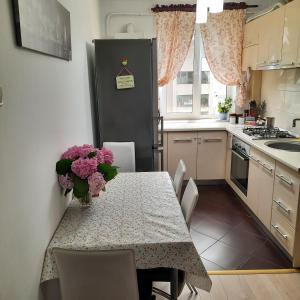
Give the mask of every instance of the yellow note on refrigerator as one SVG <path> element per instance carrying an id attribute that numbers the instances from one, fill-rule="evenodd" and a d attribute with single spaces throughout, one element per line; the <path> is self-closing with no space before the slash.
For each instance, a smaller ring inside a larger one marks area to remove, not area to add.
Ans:
<path id="1" fill-rule="evenodd" d="M 117 89 L 127 89 L 134 88 L 135 86 L 134 80 L 134 76 L 132 75 L 125 75 L 123 76 L 118 76 L 116 77 L 116 81 Z"/>

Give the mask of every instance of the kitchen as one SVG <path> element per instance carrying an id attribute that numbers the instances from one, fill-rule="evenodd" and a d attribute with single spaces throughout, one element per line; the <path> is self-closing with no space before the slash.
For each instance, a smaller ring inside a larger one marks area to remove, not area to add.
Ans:
<path id="1" fill-rule="evenodd" d="M 84 4 L 73 0 L 5 0 L 0 3 L 0 13 L 3 24 L 0 34 L 0 147 L 0 208 L 0 300 L 86 299 L 298 299 L 300 276 L 300 62 L 300 0 L 197 1 L 129 0 L 86 0 Z M 59 32 L 47 41 L 54 29 Z M 50 44 L 62 38 L 63 44 Z"/>

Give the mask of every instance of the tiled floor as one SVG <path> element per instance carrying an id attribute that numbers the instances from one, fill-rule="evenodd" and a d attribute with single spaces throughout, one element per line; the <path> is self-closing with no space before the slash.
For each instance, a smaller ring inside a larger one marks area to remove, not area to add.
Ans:
<path id="1" fill-rule="evenodd" d="M 285 256 L 277 246 L 273 244 L 261 230 L 255 221 L 248 213 L 236 197 L 237 197 L 228 186 L 201 186 L 199 189 L 199 200 L 192 218 L 191 230 L 191 234 L 197 249 L 202 258 L 204 264 L 208 270 L 221 270 L 225 269 L 229 270 L 240 269 L 265 269 L 292 268 L 291 263 Z"/>

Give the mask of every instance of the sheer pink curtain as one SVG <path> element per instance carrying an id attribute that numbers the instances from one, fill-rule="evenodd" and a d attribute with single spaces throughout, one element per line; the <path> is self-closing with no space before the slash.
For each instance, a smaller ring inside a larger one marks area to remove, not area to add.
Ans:
<path id="1" fill-rule="evenodd" d="M 158 46 L 158 82 L 159 86 L 164 86 L 174 79 L 177 74 L 180 70 L 186 58 L 193 37 L 195 22 L 195 12 L 179 11 L 165 11 L 161 12 L 156 12 L 155 15 L 156 27 Z"/>
<path id="2" fill-rule="evenodd" d="M 242 107 L 245 103 L 247 99 L 247 83 L 245 79 L 246 78 L 242 73 L 242 61 L 243 37 L 245 18 L 245 11 L 240 9 L 238 10 L 226 10 L 221 13 L 215 14 L 209 14 L 207 23 L 201 25 L 201 32 L 205 53 L 210 69 L 217 80 L 226 85 L 233 86 L 237 85 L 237 104 Z"/>

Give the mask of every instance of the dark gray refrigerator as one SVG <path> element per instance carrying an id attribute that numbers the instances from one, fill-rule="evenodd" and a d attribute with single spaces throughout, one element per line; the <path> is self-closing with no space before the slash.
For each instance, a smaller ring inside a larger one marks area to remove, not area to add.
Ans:
<path id="1" fill-rule="evenodd" d="M 157 62 L 156 39 L 146 39 L 122 40 L 118 39 L 110 40 L 94 40 L 95 46 L 95 71 L 96 89 L 95 112 L 94 121 L 98 138 L 96 142 L 98 147 L 102 146 L 103 142 L 126 142 L 131 141 L 135 142 L 136 167 L 136 171 L 153 171 L 161 169 L 163 156 L 163 118 L 159 116 L 158 103 Z M 121 64 L 125 57 L 128 62 L 126 66 L 126 72 L 134 77 L 134 88 L 117 89 L 116 77 L 123 72 L 124 65 Z"/>

